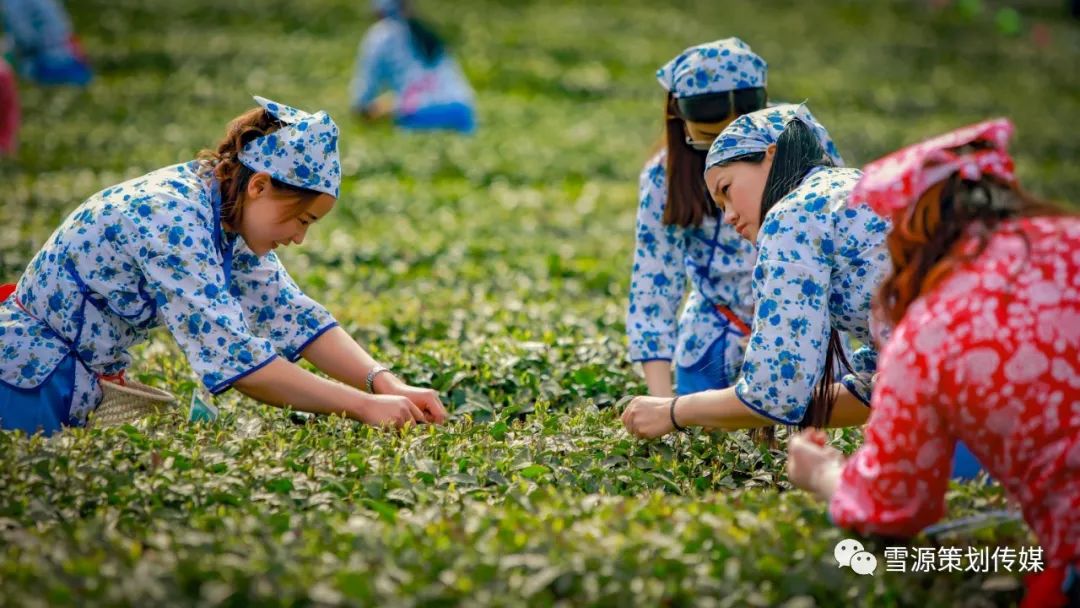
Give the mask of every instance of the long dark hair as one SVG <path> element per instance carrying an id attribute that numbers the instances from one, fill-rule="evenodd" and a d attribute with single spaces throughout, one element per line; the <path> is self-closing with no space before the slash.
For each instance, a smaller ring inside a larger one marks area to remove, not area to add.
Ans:
<path id="1" fill-rule="evenodd" d="M 782 199 L 792 192 L 802 181 L 810 171 L 818 167 L 831 167 L 836 165 L 828 156 L 818 137 L 811 127 L 801 120 L 795 119 L 787 123 L 784 130 L 778 138 L 775 156 L 764 186 L 759 217 L 762 222 L 770 210 Z"/>
<path id="2" fill-rule="evenodd" d="M 836 166 L 829 157 L 813 129 L 802 120 L 796 119 L 789 122 L 778 138 L 776 152 L 765 185 L 762 197 L 760 215 L 762 223 L 770 210 L 799 185 L 810 171 L 818 167 Z M 803 428 L 810 426 L 821 428 L 827 426 L 838 395 L 833 389 L 834 378 L 839 365 L 850 372 L 852 367 L 846 356 L 840 334 L 836 329 L 831 329 L 822 375 L 813 391 L 807 414 L 799 426 Z"/>
<path id="3" fill-rule="evenodd" d="M 411 42 L 414 49 L 420 56 L 426 65 L 430 67 L 439 61 L 445 52 L 445 45 L 441 37 L 429 26 L 415 17 L 409 16 L 405 20 L 409 29 Z"/>
<path id="4" fill-rule="evenodd" d="M 707 151 L 698 151 L 687 145 L 685 139 L 684 120 L 679 114 L 675 98 L 669 93 L 665 110 L 666 168 L 667 196 L 662 222 L 666 225 L 676 225 L 684 227 L 700 226 L 705 217 L 717 217 L 718 209 L 706 195 L 703 175 Z"/>
<path id="5" fill-rule="evenodd" d="M 677 100 L 672 93 L 668 94 L 665 106 L 665 132 L 667 195 L 662 221 L 665 225 L 700 226 L 705 217 L 718 217 L 719 211 L 707 192 L 703 176 L 707 151 L 699 151 L 687 146 L 685 126 L 686 121 L 705 122 L 722 122 L 764 108 L 767 104 L 767 91 L 763 88 L 752 88 L 704 95 Z"/>
<path id="6" fill-rule="evenodd" d="M 445 51 L 445 44 L 443 40 L 429 25 L 417 18 L 413 12 L 412 2 L 405 0 L 400 0 L 395 10 L 385 11 L 377 11 L 381 18 L 400 18 L 408 26 L 410 42 L 413 49 L 420 57 L 426 66 L 431 67 L 441 59 Z"/>

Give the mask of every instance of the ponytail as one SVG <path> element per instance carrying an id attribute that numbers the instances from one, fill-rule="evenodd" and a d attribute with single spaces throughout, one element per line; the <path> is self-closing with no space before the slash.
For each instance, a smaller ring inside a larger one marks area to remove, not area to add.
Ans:
<path id="1" fill-rule="evenodd" d="M 760 218 L 763 223 L 768 212 L 782 199 L 792 192 L 812 169 L 819 167 L 831 167 L 835 165 L 826 152 L 813 129 L 802 120 L 794 119 L 789 122 L 777 140 L 775 156 L 764 186 L 761 205 Z"/>

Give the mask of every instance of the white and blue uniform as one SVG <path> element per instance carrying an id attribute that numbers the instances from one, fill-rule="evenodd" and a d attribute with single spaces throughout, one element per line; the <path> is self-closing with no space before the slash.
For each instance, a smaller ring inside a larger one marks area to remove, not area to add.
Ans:
<path id="1" fill-rule="evenodd" d="M 757 305 L 740 378 L 734 388 L 740 399 L 755 412 L 783 424 L 799 424 L 804 418 L 814 390 L 823 373 L 830 333 L 833 328 L 865 345 L 851 358 L 855 374 L 872 374 L 876 366 L 875 337 L 871 331 L 871 301 L 878 287 L 892 268 L 885 241 L 891 225 L 866 206 L 849 206 L 849 196 L 862 174 L 856 169 L 826 167 L 814 169 L 801 183 L 769 211 L 757 235 L 758 259 L 753 271 L 753 292 Z M 855 394 L 868 404 L 870 394 Z M 849 379 L 845 384 L 852 390 L 858 389 Z"/>
<path id="2" fill-rule="evenodd" d="M 640 362 L 663 360 L 676 362 L 676 385 L 680 394 L 730 386 L 740 370 L 745 332 L 717 309 L 724 306 L 747 326 L 752 316 L 751 272 L 757 255 L 754 246 L 718 217 L 706 217 L 700 226 L 684 227 L 662 223 L 667 197 L 665 152 L 661 152 L 646 165 L 641 175 L 635 249 L 626 325 L 631 359 Z M 689 283 L 689 293 L 682 314 L 678 313 Z"/>
<path id="3" fill-rule="evenodd" d="M 257 257 L 237 234 L 226 232 L 222 226 L 220 185 L 207 165 L 194 161 L 164 168 L 99 192 L 77 207 L 57 229 L 27 267 L 14 292 L 0 304 L 0 428 L 51 433 L 66 425 L 81 425 L 102 400 L 98 377 L 120 374 L 130 365 L 129 347 L 145 340 L 150 329 L 167 326 L 205 387 L 216 394 L 280 356 L 296 361 L 307 345 L 337 324 L 329 312 L 298 289 L 273 252 Z M 248 142 L 237 156 L 244 165 L 286 183 L 336 197 L 341 186 L 337 126 L 324 111 L 311 114 L 256 96 L 256 101 L 285 126 Z"/>
<path id="4" fill-rule="evenodd" d="M 71 22 L 63 7 L 55 0 L 0 0 L 0 10 L 6 30 L 11 36 L 18 54 L 25 55 L 51 54 L 58 59 L 68 54 L 67 46 L 72 34 Z"/>
<path id="5" fill-rule="evenodd" d="M 395 116 L 398 126 L 419 129 L 449 129 L 469 133 L 475 129 L 474 93 L 456 60 L 444 49 L 440 56 L 429 63 L 415 49 L 408 23 L 396 13 L 377 21 L 368 31 L 360 43 L 356 68 L 351 90 L 351 105 L 354 110 L 361 111 L 371 104 L 383 90 L 390 89 L 395 95 Z"/>
<path id="6" fill-rule="evenodd" d="M 81 425 L 101 399 L 97 376 L 119 373 L 130 365 L 129 347 L 146 340 L 149 329 L 166 325 L 208 391 L 219 393 L 280 355 L 295 361 L 307 344 L 337 324 L 329 312 L 299 290 L 273 253 L 257 258 L 237 235 L 223 232 L 219 218 L 220 200 L 217 180 L 201 172 L 196 161 L 165 168 L 102 191 L 84 202 L 66 219 L 28 266 L 13 297 L 0 304 L 0 391 L 30 391 L 49 383 L 70 383 L 73 388 L 68 405 L 55 404 L 61 425 Z M 19 414 L 6 407 L 0 395 L 0 426 L 11 429 Z"/>
<path id="7" fill-rule="evenodd" d="M 891 266 L 884 242 L 890 225 L 874 214 L 847 208 L 848 197 L 861 175 L 857 170 L 841 168 L 844 163 L 824 126 L 820 124 L 805 105 L 781 104 L 738 117 L 715 139 L 706 157 L 706 170 L 764 152 L 774 145 L 792 122 L 798 120 L 812 132 L 820 145 L 820 165 L 812 169 L 788 195 L 776 202 L 763 219 L 757 237 L 758 257 L 753 270 L 753 297 L 756 304 L 751 333 L 735 392 L 750 409 L 775 421 L 787 424 L 801 424 L 811 400 L 814 388 L 824 372 L 831 332 L 834 328 L 864 344 L 851 358 L 855 373 L 843 378 L 845 384 L 868 404 L 870 395 L 860 392 L 870 383 L 857 381 L 872 374 L 876 359 L 869 323 L 871 297 Z"/>
<path id="8" fill-rule="evenodd" d="M 640 362 L 659 360 L 675 362 L 676 393 L 685 394 L 730 386 L 740 370 L 744 340 L 753 308 L 749 277 L 756 255 L 755 248 L 719 217 L 706 215 L 698 226 L 665 225 L 663 218 L 668 201 L 667 150 L 662 150 L 646 164 L 640 176 L 635 248 L 626 321 L 630 360 Z M 742 40 L 732 37 L 689 47 L 657 70 L 656 77 L 661 86 L 675 99 L 723 93 L 741 89 L 766 87 L 767 63 Z M 678 310 L 686 297 L 681 314 Z"/>

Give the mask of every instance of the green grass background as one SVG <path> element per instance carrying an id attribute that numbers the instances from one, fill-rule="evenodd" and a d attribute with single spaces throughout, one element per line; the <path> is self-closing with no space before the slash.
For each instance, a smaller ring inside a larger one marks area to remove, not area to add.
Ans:
<path id="1" fill-rule="evenodd" d="M 88 90 L 44 89 L 23 82 L 24 123 L 18 157 L 0 161 L 0 278 L 13 281 L 63 216 L 95 191 L 210 148 L 255 93 L 310 110 L 327 109 L 342 127 L 343 189 L 333 214 L 283 257 L 293 276 L 381 358 L 413 382 L 436 386 L 457 412 L 452 425 L 396 436 L 333 420 L 296 426 L 285 413 L 230 396 L 219 400 L 227 415 L 215 425 L 188 426 L 178 413 L 125 429 L 71 431 L 49 441 L 0 434 L 0 605 L 125 604 L 626 605 L 1007 605 L 1018 600 L 1018 574 L 856 575 L 832 561 L 832 546 L 844 536 L 805 495 L 786 491 L 781 450 L 756 445 L 745 435 L 675 437 L 649 445 L 629 440 L 608 405 L 644 387 L 625 358 L 624 325 L 638 173 L 660 135 L 663 93 L 651 74 L 690 44 L 737 34 L 769 61 L 772 98 L 808 102 L 833 135 L 848 164 L 859 165 L 906 143 L 984 118 L 1005 115 L 1017 122 L 1014 150 L 1021 180 L 1032 192 L 1068 203 L 1078 190 L 1076 121 L 1080 114 L 1080 29 L 1058 2 L 959 2 L 939 9 L 926 2 L 651 2 L 643 0 L 592 2 L 422 2 L 421 13 L 446 35 L 478 93 L 480 131 L 473 137 L 407 134 L 359 123 L 348 115 L 347 89 L 357 43 L 370 19 L 366 1 L 85 0 L 68 6 L 98 74 Z M 139 373 L 185 397 L 193 386 L 189 370 L 167 334 L 158 334 L 135 357 Z M 1005 504 L 998 487 L 955 486 L 948 497 L 954 515 Z M 955 538 L 957 545 L 1023 545 L 1033 542 L 1021 525 Z M 1021 29 L 1012 32 L 1000 9 L 1016 8 Z M 836 435 L 846 450 L 858 444 L 857 430 Z M 886 541 L 870 540 L 880 559 Z"/>

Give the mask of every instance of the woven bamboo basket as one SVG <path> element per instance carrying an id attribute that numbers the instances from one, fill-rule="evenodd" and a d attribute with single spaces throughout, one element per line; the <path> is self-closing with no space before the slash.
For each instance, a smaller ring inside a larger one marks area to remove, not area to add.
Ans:
<path id="1" fill-rule="evenodd" d="M 103 380 L 99 381 L 103 395 L 101 403 L 91 415 L 90 424 L 94 426 L 105 427 L 127 424 L 152 414 L 169 410 L 176 406 L 176 397 L 168 392 L 127 378 L 124 385 Z"/>

